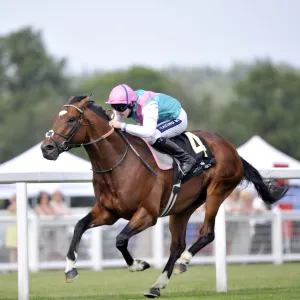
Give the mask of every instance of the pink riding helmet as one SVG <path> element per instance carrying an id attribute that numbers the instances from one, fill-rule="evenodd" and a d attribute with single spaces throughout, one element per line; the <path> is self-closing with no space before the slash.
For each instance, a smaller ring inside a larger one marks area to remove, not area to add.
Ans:
<path id="1" fill-rule="evenodd" d="M 125 84 L 121 84 L 113 88 L 109 96 L 109 98 L 107 102 L 104 103 L 111 104 L 123 104 L 132 105 L 133 102 L 136 101 L 136 95 L 133 89 L 129 87 L 129 86 Z"/>

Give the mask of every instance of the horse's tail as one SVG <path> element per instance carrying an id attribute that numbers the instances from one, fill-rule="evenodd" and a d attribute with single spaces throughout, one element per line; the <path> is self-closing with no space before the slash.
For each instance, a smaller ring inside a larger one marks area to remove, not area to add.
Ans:
<path id="1" fill-rule="evenodd" d="M 256 168 L 255 168 L 249 163 L 241 157 L 240 157 L 243 163 L 244 169 L 244 179 L 250 183 L 251 182 L 252 182 L 258 194 L 261 198 L 266 204 L 270 205 L 276 202 L 282 198 L 283 198 L 286 193 L 287 193 L 288 189 L 289 188 L 277 185 L 276 184 L 276 179 L 269 179 L 263 178 Z"/>

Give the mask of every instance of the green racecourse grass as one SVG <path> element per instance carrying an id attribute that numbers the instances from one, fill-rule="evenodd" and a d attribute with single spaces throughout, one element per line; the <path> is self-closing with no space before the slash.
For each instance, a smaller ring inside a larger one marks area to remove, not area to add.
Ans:
<path id="1" fill-rule="evenodd" d="M 228 265 L 228 285 L 229 291 L 226 293 L 215 293 L 215 270 L 214 266 L 190 266 L 187 273 L 177 276 L 173 276 L 168 286 L 165 290 L 161 290 L 161 299 L 174 299 L 178 300 L 197 299 L 205 300 L 220 299 L 245 300 L 252 299 L 258 300 L 279 299 L 286 300 L 300 299 L 300 263 L 291 263 L 278 266 L 269 264 L 233 265 Z M 30 299 L 109 299 L 115 300 L 124 299 L 144 299 L 143 292 L 147 290 L 160 274 L 160 270 L 152 269 L 137 273 L 131 273 L 125 269 L 112 269 L 99 272 L 83 270 L 79 270 L 79 277 L 72 283 L 65 283 L 63 271 L 47 271 L 34 274 L 30 274 Z M 0 299 L 17 299 L 17 273 L 0 274 Z"/>

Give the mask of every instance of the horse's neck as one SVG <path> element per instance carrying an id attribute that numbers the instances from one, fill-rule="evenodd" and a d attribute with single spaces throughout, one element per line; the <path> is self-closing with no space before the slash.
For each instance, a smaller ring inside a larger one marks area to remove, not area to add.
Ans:
<path id="1" fill-rule="evenodd" d="M 93 144 L 84 147 L 87 152 L 91 162 L 93 170 L 97 170 L 101 171 L 109 169 L 116 165 L 124 153 L 126 149 L 126 145 L 120 136 L 115 132 L 106 138 Z M 90 137 L 90 141 L 95 140 L 101 135 L 95 135 Z"/>
<path id="2" fill-rule="evenodd" d="M 98 184 L 104 189 L 108 188 L 110 191 L 118 189 L 120 185 L 124 185 L 124 182 L 128 182 L 129 176 L 128 171 L 134 169 L 137 164 L 136 163 L 138 159 L 136 155 L 129 149 L 127 144 L 120 134 L 115 131 L 110 135 L 104 139 L 93 144 L 84 147 L 88 155 L 94 171 L 103 171 L 115 168 L 111 171 L 108 171 L 104 173 L 100 173 L 94 172 L 93 177 L 97 179 Z M 112 129 L 105 120 L 97 119 L 100 121 L 94 123 L 93 129 L 90 129 L 88 133 L 88 138 L 87 142 L 91 142 L 104 135 Z M 133 146 L 137 149 L 142 156 L 145 154 L 143 150 L 147 151 L 148 149 L 146 145 L 142 145 L 143 141 L 129 134 L 128 139 Z"/>

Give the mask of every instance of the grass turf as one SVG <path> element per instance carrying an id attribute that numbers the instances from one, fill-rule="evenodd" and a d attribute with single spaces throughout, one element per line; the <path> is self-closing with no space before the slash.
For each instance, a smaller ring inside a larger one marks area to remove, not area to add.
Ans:
<path id="1" fill-rule="evenodd" d="M 166 299 L 180 299 L 185 300 L 189 299 L 214 300 L 222 299 L 231 300 L 269 300 L 300 299 L 300 263 L 287 263 L 279 266 L 268 264 L 228 265 L 228 293 L 217 293 L 215 287 L 215 270 L 214 266 L 190 266 L 187 273 L 177 276 L 172 276 L 167 288 L 161 291 L 161 298 Z M 152 269 L 137 273 L 131 273 L 126 269 L 111 269 L 98 272 L 87 270 L 79 270 L 79 276 L 73 283 L 66 284 L 63 271 L 49 271 L 30 274 L 30 299 L 86 299 L 90 300 L 95 299 L 110 299 L 114 300 L 125 299 L 145 299 L 143 294 L 155 281 L 160 274 L 160 270 Z M 0 299 L 17 299 L 17 273 L 0 274 Z"/>

